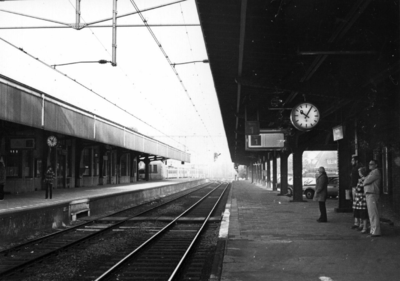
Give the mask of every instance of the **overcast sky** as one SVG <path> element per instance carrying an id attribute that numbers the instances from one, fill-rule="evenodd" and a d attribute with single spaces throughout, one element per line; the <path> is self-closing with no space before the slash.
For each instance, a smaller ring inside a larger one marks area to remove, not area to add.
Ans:
<path id="1" fill-rule="evenodd" d="M 0 29 L 0 73 L 68 102 L 129 127 L 137 128 L 141 132 L 184 150 L 183 144 L 192 154 L 194 159 L 212 159 L 212 153 L 217 152 L 222 153 L 221 158 L 230 159 L 218 103 L 210 69 L 208 64 L 200 63 L 176 66 L 182 85 L 148 30 L 143 27 L 120 27 L 117 31 L 117 66 L 94 64 L 79 64 L 55 67 L 60 71 L 97 93 L 100 97 L 12 46 L 16 46 L 49 65 L 83 61 L 112 60 L 112 28 L 86 28 L 79 31 L 71 28 L 57 29 Z M 152 27 L 153 32 L 171 61 L 175 63 L 208 59 L 200 26 L 195 27 Z M 76 0 L 27 0 L 0 2 L 0 9 L 21 13 L 72 24 L 75 22 L 75 10 Z M 198 24 L 199 20 L 194 0 L 184 2 L 142 13 L 149 24 Z M 112 17 L 113 0 L 81 0 L 81 23 Z M 39 26 L 63 26 L 58 24 L 7 13 L 0 11 L 0 27 Z M 176 1 L 172 0 L 135 0 L 136 4 L 141 10 Z M 118 15 L 136 11 L 130 0 L 118 0 Z M 116 20 L 118 24 L 144 24 L 138 15 L 133 15 Z M 107 102 L 102 97 L 106 98 L 138 118 L 135 118 Z M 111 25 L 111 21 L 100 23 Z"/>

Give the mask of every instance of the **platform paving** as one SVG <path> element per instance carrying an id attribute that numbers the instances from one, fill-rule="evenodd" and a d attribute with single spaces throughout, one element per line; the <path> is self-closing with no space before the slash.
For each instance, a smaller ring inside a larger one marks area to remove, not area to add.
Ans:
<path id="1" fill-rule="evenodd" d="M 228 203 L 229 209 L 229 227 L 228 234 L 225 240 L 225 254 L 223 258 L 222 269 L 220 280 L 225 281 L 266 281 L 288 281 L 292 280 L 301 281 L 311 280 L 334 281 L 396 281 L 400 280 L 400 227 L 397 223 L 393 226 L 386 224 L 382 224 L 382 236 L 378 238 L 372 238 L 355 230 L 351 229 L 352 221 L 352 213 L 337 213 L 333 210 L 338 204 L 337 199 L 328 199 L 327 203 L 328 223 L 318 223 L 319 211 L 317 202 L 305 199 L 305 203 L 291 202 L 291 198 L 284 196 L 277 196 L 278 192 L 254 185 L 247 181 L 237 181 L 233 183 Z"/>
<path id="2" fill-rule="evenodd" d="M 43 190 L 10 195 L 5 195 L 4 200 L 0 201 L 0 214 L 11 213 L 20 210 L 43 207 L 77 200 L 84 198 L 91 198 L 99 196 L 116 194 L 131 191 L 141 190 L 151 188 L 180 183 L 191 180 L 189 179 L 169 179 L 171 180 L 149 181 L 150 182 L 141 181 L 133 183 L 116 185 L 105 185 L 101 186 L 85 187 L 62 189 L 53 189 L 53 194 L 52 199 L 45 199 L 45 191 Z"/>

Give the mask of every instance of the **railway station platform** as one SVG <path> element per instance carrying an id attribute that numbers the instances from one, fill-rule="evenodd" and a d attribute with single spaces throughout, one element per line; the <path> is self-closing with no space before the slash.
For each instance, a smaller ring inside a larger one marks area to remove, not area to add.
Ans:
<path id="1" fill-rule="evenodd" d="M 191 179 L 184 178 L 180 179 L 172 179 L 146 182 L 142 181 L 128 184 L 95 186 L 96 187 L 84 187 L 65 189 L 54 189 L 52 199 L 45 199 L 45 190 L 36 191 L 13 195 L 6 195 L 4 200 L 0 201 L 0 251 L 5 245 L 3 244 L 11 243 L 21 237 L 27 237 L 39 231 L 52 231 L 52 229 L 58 229 L 67 227 L 79 216 L 99 216 L 112 211 L 137 205 L 181 191 L 185 190 L 205 182 L 205 179 Z"/>
<path id="2" fill-rule="evenodd" d="M 277 196 L 278 192 L 254 185 L 247 181 L 235 181 L 232 186 L 224 219 L 226 229 L 221 228 L 220 233 L 224 255 L 219 262 L 219 266 L 214 266 L 213 275 L 209 280 L 236 281 L 255 281 L 259 280 L 278 281 L 309 281 L 313 280 L 330 281 L 377 281 L 381 280 L 390 281 L 398 281 L 400 274 L 400 226 L 397 220 L 393 225 L 381 223 L 382 237 L 373 238 L 356 230 L 351 229 L 353 218 L 351 213 L 338 213 L 333 210 L 338 204 L 337 199 L 328 199 L 327 203 L 328 223 L 319 223 L 315 220 L 319 217 L 318 203 L 305 199 L 306 202 L 291 202 L 291 197 Z"/>

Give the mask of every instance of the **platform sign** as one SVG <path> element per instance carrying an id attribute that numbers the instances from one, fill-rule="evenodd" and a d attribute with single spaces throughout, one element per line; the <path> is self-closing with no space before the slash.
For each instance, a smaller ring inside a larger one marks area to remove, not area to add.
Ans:
<path id="1" fill-rule="evenodd" d="M 344 126 L 340 125 L 333 128 L 333 140 L 335 141 L 343 139 L 344 135 L 343 132 L 343 127 Z"/>
<path id="2" fill-rule="evenodd" d="M 248 135 L 259 135 L 260 133 L 259 121 L 246 121 L 245 124 L 245 134 Z"/>
<path id="3" fill-rule="evenodd" d="M 249 138 L 249 146 L 252 147 L 261 147 L 262 143 L 261 145 L 261 135 L 250 135 Z"/>
<path id="4" fill-rule="evenodd" d="M 281 150 L 285 148 L 285 135 L 283 131 L 277 130 L 269 130 L 261 129 L 259 135 L 250 135 L 246 136 L 246 145 L 245 149 L 249 151 L 253 151 L 262 150 L 266 151 L 267 150 L 273 151 L 274 150 Z"/>

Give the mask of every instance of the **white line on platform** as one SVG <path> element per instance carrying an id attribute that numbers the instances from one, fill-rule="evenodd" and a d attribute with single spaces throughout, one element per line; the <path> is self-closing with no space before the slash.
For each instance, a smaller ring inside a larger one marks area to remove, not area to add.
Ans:
<path id="1" fill-rule="evenodd" d="M 231 204 L 226 204 L 226 209 L 225 209 L 221 224 L 219 234 L 219 238 L 227 238 L 228 236 L 229 227 L 230 209 Z"/>

